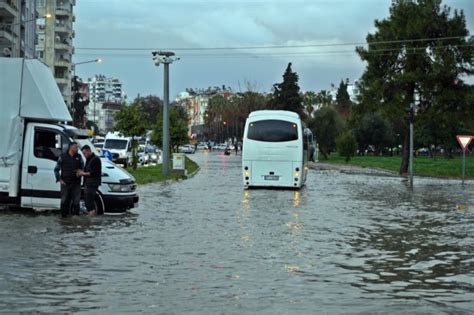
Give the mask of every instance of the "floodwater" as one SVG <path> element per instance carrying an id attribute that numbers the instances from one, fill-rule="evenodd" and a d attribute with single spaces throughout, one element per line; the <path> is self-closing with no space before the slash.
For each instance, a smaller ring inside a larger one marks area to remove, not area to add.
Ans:
<path id="1" fill-rule="evenodd" d="M 474 309 L 474 196 L 472 184 L 463 189 L 457 181 L 415 179 L 415 191 L 410 191 L 402 179 L 344 174 L 334 171 L 311 171 L 305 188 L 299 191 L 263 190 L 243 191 L 241 180 L 240 157 L 198 153 L 193 156 L 201 166 L 201 170 L 193 179 L 171 184 L 153 184 L 140 188 L 141 205 L 126 215 L 64 219 L 56 215 L 4 212 L 0 213 L 0 312 L 67 312 L 113 314 L 121 312 L 168 313 L 364 313 L 470 314 Z"/>

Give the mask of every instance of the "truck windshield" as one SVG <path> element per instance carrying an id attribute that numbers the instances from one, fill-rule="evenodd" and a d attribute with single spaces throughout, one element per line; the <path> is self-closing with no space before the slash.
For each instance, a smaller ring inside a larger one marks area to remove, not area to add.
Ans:
<path id="1" fill-rule="evenodd" d="M 128 140 L 112 139 L 107 139 L 104 144 L 104 149 L 110 149 L 123 150 L 127 149 Z"/>
<path id="2" fill-rule="evenodd" d="M 298 139 L 298 131 L 297 124 L 291 122 L 280 120 L 262 120 L 260 121 L 251 122 L 248 127 L 248 134 L 247 138 L 251 140 L 261 141 L 266 142 L 282 142 L 293 141 Z"/>

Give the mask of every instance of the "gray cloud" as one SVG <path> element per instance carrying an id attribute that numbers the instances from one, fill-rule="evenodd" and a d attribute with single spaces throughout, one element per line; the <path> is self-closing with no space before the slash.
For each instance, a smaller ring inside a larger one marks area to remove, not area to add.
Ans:
<path id="1" fill-rule="evenodd" d="M 78 0 L 76 8 L 76 38 L 74 43 L 77 48 L 86 47 L 214 47 L 280 45 L 301 45 L 327 43 L 359 42 L 364 41 L 366 34 L 374 30 L 373 21 L 388 16 L 389 0 L 378 0 L 284 1 L 166 1 L 144 0 L 125 1 L 121 0 Z M 254 51 L 226 52 L 238 57 L 206 56 L 186 56 L 198 52 L 180 52 L 182 59 L 171 66 L 171 96 L 189 87 L 203 87 L 226 84 L 235 88 L 245 79 L 257 82 L 262 90 L 269 91 L 273 83 L 281 81 L 281 76 L 288 62 L 293 62 L 294 70 L 300 74 L 300 86 L 304 90 L 328 88 L 331 83 L 347 77 L 353 80 L 359 78 L 365 66 L 355 54 L 326 53 L 330 51 L 350 50 L 354 47 L 329 47 L 325 48 L 301 48 L 258 51 L 258 57 L 251 58 Z M 162 70 L 153 65 L 148 51 L 116 52 L 88 51 L 76 49 L 75 61 L 87 60 L 100 56 L 104 58 L 104 63 L 80 65 L 76 73 L 85 77 L 98 73 L 119 77 L 124 83 L 124 90 L 133 98 L 137 93 L 162 95 Z M 469 29 L 473 29 L 472 21 L 474 9 L 470 0 L 448 0 L 443 2 L 451 7 L 465 10 Z M 316 51 L 320 54 L 307 56 L 303 54 Z M 280 52 L 285 56 L 275 56 Z M 262 53 L 270 54 L 263 58 Z"/>

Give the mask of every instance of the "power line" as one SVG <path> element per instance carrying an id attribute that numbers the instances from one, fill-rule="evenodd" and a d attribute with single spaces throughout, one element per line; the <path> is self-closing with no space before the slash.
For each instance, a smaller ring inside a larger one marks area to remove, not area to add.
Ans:
<path id="1" fill-rule="evenodd" d="M 295 48 L 303 48 L 326 47 L 348 46 L 367 45 L 387 44 L 410 43 L 432 41 L 452 40 L 465 38 L 469 36 L 452 36 L 450 37 L 437 37 L 417 39 L 396 40 L 378 41 L 369 43 L 365 42 L 328 43 L 320 44 L 292 45 L 278 45 L 256 46 L 212 47 L 169 47 L 159 48 L 155 47 L 143 48 L 119 47 L 76 47 L 77 50 L 91 50 L 114 51 L 142 51 L 159 50 L 192 51 L 224 50 L 239 50 L 272 49 Z"/>
<path id="2" fill-rule="evenodd" d="M 256 58 L 279 57 L 305 57 L 328 56 L 350 56 L 358 53 L 354 50 L 336 50 L 334 51 L 290 52 L 292 51 L 284 52 L 263 52 L 245 53 L 241 52 L 231 53 L 188 53 L 180 54 L 180 57 L 185 58 Z M 394 56 L 393 52 L 399 52 L 400 48 L 389 48 L 387 49 L 371 49 L 365 52 L 365 54 L 374 55 Z M 103 53 L 102 56 L 115 57 L 138 57 L 149 58 L 149 54 L 119 53 Z M 404 53 L 408 55 L 417 54 L 422 54 L 426 53 L 426 47 L 406 47 Z M 438 49 L 451 48 L 474 47 L 474 44 L 468 44 L 464 45 L 446 45 L 434 47 L 434 49 Z M 97 56 L 94 54 L 84 54 L 79 53 L 74 55 L 87 56 Z"/>

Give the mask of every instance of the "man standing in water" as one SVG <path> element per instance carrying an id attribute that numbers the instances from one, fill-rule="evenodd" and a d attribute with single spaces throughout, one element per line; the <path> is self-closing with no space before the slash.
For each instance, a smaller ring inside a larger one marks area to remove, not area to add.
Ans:
<path id="1" fill-rule="evenodd" d="M 61 188 L 61 213 L 62 217 L 66 217 L 69 215 L 79 213 L 79 207 L 81 192 L 81 180 L 76 173 L 83 168 L 83 162 L 81 157 L 78 153 L 78 144 L 75 142 L 70 142 L 67 152 L 61 154 L 54 169 L 54 173 L 56 178 L 56 182 L 60 182 Z"/>
<path id="2" fill-rule="evenodd" d="M 82 147 L 82 151 L 86 159 L 86 164 L 84 170 L 77 171 L 77 176 L 84 176 L 84 182 L 85 187 L 84 196 L 85 204 L 89 215 L 94 216 L 97 214 L 97 207 L 95 202 L 95 198 L 98 188 L 101 184 L 101 162 L 100 158 L 95 155 L 91 150 L 90 146 L 86 145 Z"/>

